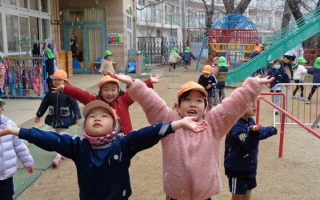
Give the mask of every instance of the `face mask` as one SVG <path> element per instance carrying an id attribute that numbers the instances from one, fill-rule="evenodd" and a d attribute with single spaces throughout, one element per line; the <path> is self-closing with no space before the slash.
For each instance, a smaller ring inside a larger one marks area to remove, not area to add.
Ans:
<path id="1" fill-rule="evenodd" d="M 280 69 L 281 66 L 279 65 L 274 65 L 275 70 L 276 69 Z"/>

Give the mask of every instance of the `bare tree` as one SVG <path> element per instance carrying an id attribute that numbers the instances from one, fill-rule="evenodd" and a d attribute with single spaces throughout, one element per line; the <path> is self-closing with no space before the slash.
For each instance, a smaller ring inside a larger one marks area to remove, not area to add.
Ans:
<path id="1" fill-rule="evenodd" d="M 303 1 L 301 0 L 286 0 L 286 4 L 287 3 L 289 8 L 290 8 L 292 14 L 296 21 L 302 17 L 303 16 L 299 7 L 299 4 Z M 320 38 L 320 33 L 318 33 L 304 42 L 303 43 L 303 47 L 306 48 L 315 48 L 319 49 L 320 47 L 320 42 L 319 44 Z M 320 0 L 318 0 L 317 5 L 318 8 L 320 5 Z M 297 25 L 300 26 L 304 24 L 304 21 Z"/>
<path id="2" fill-rule="evenodd" d="M 232 14 L 234 13 L 243 14 L 247 8 L 251 1 L 252 0 L 241 0 L 237 6 L 235 8 L 235 1 L 233 0 L 223 0 L 223 4 L 225 5 L 226 11 L 226 15 Z"/>

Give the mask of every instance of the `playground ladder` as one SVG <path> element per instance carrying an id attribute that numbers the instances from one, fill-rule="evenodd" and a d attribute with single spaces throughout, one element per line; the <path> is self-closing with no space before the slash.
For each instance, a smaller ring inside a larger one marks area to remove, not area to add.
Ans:
<path id="1" fill-rule="evenodd" d="M 226 79 L 226 84 L 232 84 L 240 81 L 244 79 L 258 70 L 262 68 L 270 62 L 282 55 L 287 51 L 291 49 L 319 32 L 320 32 L 320 7 L 317 7 L 316 9 L 301 18 L 295 22 L 290 24 L 284 29 L 278 32 L 272 37 L 266 40 L 265 45 L 265 51 L 258 55 L 253 58 L 239 67 L 228 72 Z"/>

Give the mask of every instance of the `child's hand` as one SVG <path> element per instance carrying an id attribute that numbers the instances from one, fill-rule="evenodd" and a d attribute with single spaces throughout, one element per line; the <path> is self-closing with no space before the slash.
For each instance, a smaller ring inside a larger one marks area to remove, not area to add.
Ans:
<path id="1" fill-rule="evenodd" d="M 35 121 L 34 119 L 35 123 L 39 123 L 40 119 L 40 117 L 35 117 Z"/>
<path id="2" fill-rule="evenodd" d="M 261 85 L 263 84 L 267 84 L 271 83 L 274 79 L 274 77 L 269 78 L 271 77 L 270 76 L 264 77 L 266 78 L 261 78 L 261 75 L 257 75 L 259 76 L 254 77 L 257 82 Z"/>
<path id="3" fill-rule="evenodd" d="M 162 75 L 158 74 L 154 76 L 152 75 L 150 75 L 150 80 L 152 84 L 155 83 L 159 83 L 161 81 Z"/>
<path id="4" fill-rule="evenodd" d="M 82 122 L 81 123 L 81 119 L 77 119 L 76 122 L 77 125 L 80 126 L 81 126 Z"/>
<path id="5" fill-rule="evenodd" d="M 121 73 L 119 74 L 114 74 L 113 72 L 109 71 L 108 70 L 108 75 L 109 75 L 113 78 L 117 79 L 127 85 L 127 87 L 130 87 L 133 81 L 131 77 L 127 75 Z"/>
<path id="6" fill-rule="evenodd" d="M 196 133 L 198 133 L 204 131 L 207 127 L 207 121 L 203 120 L 205 121 L 199 122 L 195 122 L 196 118 L 197 117 L 185 117 L 180 120 L 174 121 L 173 121 L 171 125 L 174 131 L 180 128 L 184 128 L 192 131 Z"/>
<path id="7" fill-rule="evenodd" d="M 63 91 L 64 87 L 64 85 L 61 85 L 55 88 L 51 88 L 53 89 L 52 92 L 53 93 L 55 94 L 61 92 L 59 91 Z"/>
<path id="8" fill-rule="evenodd" d="M 262 125 L 260 124 L 255 124 L 257 125 L 252 125 L 250 126 L 250 130 L 255 131 L 259 131 L 261 129 Z"/>
<path id="9" fill-rule="evenodd" d="M 31 166 L 27 167 L 27 169 L 28 173 L 32 174 L 34 170 L 33 167 L 34 166 Z"/>
<path id="10" fill-rule="evenodd" d="M 19 135 L 20 128 L 6 127 L 2 127 L 2 130 L 0 132 L 0 136 L 10 135 L 11 134 L 17 136 Z"/>

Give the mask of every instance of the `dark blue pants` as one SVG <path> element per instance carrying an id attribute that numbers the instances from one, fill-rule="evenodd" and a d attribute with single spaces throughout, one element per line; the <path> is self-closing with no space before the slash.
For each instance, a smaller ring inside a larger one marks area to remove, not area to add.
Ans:
<path id="1" fill-rule="evenodd" d="M 4 180 L 0 180 L 0 200 L 12 200 L 13 198 L 14 192 L 14 188 L 13 179 L 12 177 Z"/>

